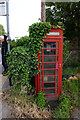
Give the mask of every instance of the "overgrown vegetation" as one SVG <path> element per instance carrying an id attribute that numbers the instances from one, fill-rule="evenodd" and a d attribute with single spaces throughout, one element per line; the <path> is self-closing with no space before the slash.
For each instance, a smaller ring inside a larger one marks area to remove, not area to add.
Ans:
<path id="1" fill-rule="evenodd" d="M 70 59 L 64 63 L 63 64 L 63 75 L 67 74 L 68 75 L 74 75 L 78 73 L 80 73 L 80 62 L 77 61 L 76 56 L 72 56 L 71 58 L 70 56 Z"/>
<path id="2" fill-rule="evenodd" d="M 28 46 L 28 42 L 29 38 L 28 36 L 24 36 L 24 37 L 19 38 L 21 39 L 16 39 L 16 41 L 14 40 L 13 39 L 10 43 L 10 47 L 11 49 L 19 46 L 24 46 L 24 47 Z"/>
<path id="3" fill-rule="evenodd" d="M 55 110 L 54 112 L 55 118 L 70 118 L 71 112 L 72 114 L 72 110 L 75 106 L 79 106 L 80 104 L 79 93 L 80 95 L 79 91 L 80 93 L 80 84 L 79 86 L 80 80 L 78 79 L 74 80 L 70 81 L 71 80 L 64 79 L 63 84 L 63 90 L 62 94 L 59 99 L 60 100 L 60 104 L 59 105 Z"/>
<path id="4" fill-rule="evenodd" d="M 14 86 L 16 92 L 16 89 L 20 89 L 20 92 L 22 87 L 22 86 L 26 86 L 27 88 L 28 90 L 28 87 L 30 91 L 31 85 L 29 84 L 30 82 L 32 77 L 36 75 L 36 73 L 37 75 L 39 71 L 38 69 L 39 61 L 37 61 L 38 57 L 37 56 L 39 52 L 41 47 L 42 47 L 42 42 L 44 39 L 44 38 L 49 32 L 51 28 L 51 27 L 50 23 L 45 23 L 39 22 L 41 23 L 36 23 L 32 24 L 29 28 L 29 38 L 27 37 L 23 37 L 15 42 L 16 41 L 12 41 L 11 46 L 12 49 L 10 51 L 7 55 L 8 72 L 7 73 L 8 77 L 11 78 L 13 86 Z M 14 42 L 14 46 L 13 44 Z"/>
<path id="5" fill-rule="evenodd" d="M 36 97 L 35 101 L 39 107 L 40 108 L 44 108 L 44 107 L 46 103 L 46 98 L 43 96 L 46 95 L 42 92 L 39 92 L 37 98 Z"/>
<path id="6" fill-rule="evenodd" d="M 28 95 L 31 93 L 32 87 L 30 84 L 30 82 L 33 76 L 34 76 L 39 73 L 38 66 L 40 62 L 36 60 L 39 58 L 37 56 L 41 47 L 42 47 L 42 41 L 46 35 L 50 30 L 51 29 L 51 25 L 48 23 L 34 23 L 33 25 L 29 27 L 29 38 L 27 37 L 22 37 L 22 38 L 17 40 L 16 42 L 14 41 L 11 42 L 11 50 L 7 55 L 8 72 L 7 73 L 8 77 L 11 78 L 13 86 L 13 91 L 15 94 L 17 93 L 22 96 L 24 95 L 23 88 L 25 88 L 25 90 L 27 93 L 26 95 Z M 74 80 L 72 81 L 65 79 L 63 81 L 63 90 L 62 94 L 59 99 L 60 100 L 60 104 L 59 104 L 58 108 L 56 108 L 54 112 L 55 118 L 70 118 L 70 113 L 74 106 L 78 106 L 80 102 L 80 99 L 78 99 L 79 92 L 80 86 L 79 84 L 80 80 Z M 68 57 L 69 51 L 69 41 L 64 41 L 63 46 L 64 51 L 63 52 L 63 61 L 65 64 L 64 63 L 63 74 L 73 74 L 77 73 L 79 63 L 75 63 L 73 60 L 68 63 L 65 63 L 65 62 L 67 55 Z M 39 92 L 37 97 L 35 98 L 34 96 L 30 96 L 27 98 L 24 96 L 24 101 L 19 103 L 24 104 L 23 102 L 29 101 L 33 103 L 37 103 L 38 107 L 40 108 L 44 108 L 45 104 L 46 104 L 44 94 L 45 93 Z M 74 62 L 75 64 L 76 68 L 74 66 Z M 11 104 L 12 102 L 14 100 L 11 100 Z"/>
<path id="7" fill-rule="evenodd" d="M 68 57 L 69 53 L 69 41 L 65 40 L 63 42 L 63 65 L 65 65 L 66 59 Z"/>
<path id="8" fill-rule="evenodd" d="M 9 105 L 13 108 L 12 111 L 13 109 L 12 115 L 14 115 L 14 116 L 13 120 L 14 118 L 21 119 L 40 119 L 38 118 L 44 119 L 49 118 L 49 120 L 52 120 L 50 119 L 54 117 L 53 116 L 50 110 L 49 111 L 45 108 L 41 109 L 41 107 L 38 107 L 36 103 L 34 101 L 37 99 L 37 98 L 32 101 L 31 102 L 31 98 L 29 102 L 27 97 L 26 99 L 26 94 L 22 95 L 24 94 L 19 94 L 14 92 L 12 88 L 11 90 L 4 92 L 2 99 L 3 99 L 4 101 L 5 99 L 8 104 Z"/>
<path id="9" fill-rule="evenodd" d="M 78 60 L 80 63 L 80 53 L 79 46 L 80 48 L 80 44 L 79 40 L 80 42 L 80 36 L 79 38 L 80 33 L 79 28 L 80 28 L 79 26 L 80 24 L 79 19 L 80 15 L 79 13 L 80 5 L 80 1 L 76 2 L 69 2 L 65 1 L 67 2 L 54 2 L 56 3 L 52 2 L 46 2 L 46 7 L 47 5 L 46 10 L 46 21 L 51 23 L 53 25 L 54 23 L 55 27 L 58 23 L 59 22 L 60 22 L 62 23 L 60 24 L 65 26 L 64 35 L 67 39 L 68 41 L 69 39 L 71 43 L 70 48 L 70 50 L 74 50 L 79 54 L 76 54 L 77 58 L 77 62 Z"/>

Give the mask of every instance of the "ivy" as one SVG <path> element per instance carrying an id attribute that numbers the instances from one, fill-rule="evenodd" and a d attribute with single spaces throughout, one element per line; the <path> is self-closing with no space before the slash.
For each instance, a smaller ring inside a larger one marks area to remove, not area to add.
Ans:
<path id="1" fill-rule="evenodd" d="M 37 98 L 36 97 L 35 101 L 37 104 L 39 108 L 44 108 L 44 107 L 46 103 L 46 98 L 43 96 L 46 95 L 42 92 L 39 92 Z"/>
<path id="2" fill-rule="evenodd" d="M 37 74 L 38 74 L 39 70 L 38 71 L 38 66 L 40 62 L 36 60 L 39 58 L 37 57 L 41 47 L 42 47 L 42 42 L 44 39 L 44 38 L 49 32 L 51 28 L 51 27 L 50 23 L 45 23 L 39 22 L 41 23 L 36 23 L 32 24 L 29 28 L 29 37 L 28 39 L 24 39 L 26 40 L 25 43 L 27 43 L 22 45 L 22 43 L 24 43 L 23 39 L 22 37 L 19 44 L 19 39 L 15 44 L 15 48 L 13 45 L 12 48 L 7 54 L 7 61 L 8 69 L 7 74 L 10 79 L 11 77 L 12 83 L 13 85 L 15 89 L 16 89 L 16 88 L 21 90 L 22 85 L 23 86 L 26 86 L 27 88 L 31 88 L 30 83 L 31 78 Z"/>
<path id="3" fill-rule="evenodd" d="M 32 24 L 29 28 L 29 36 L 30 40 L 29 38 L 30 48 L 33 52 L 33 53 L 38 54 L 39 51 L 42 46 L 42 40 L 44 40 L 44 38 L 49 32 L 51 28 L 51 27 L 50 23 L 43 23 L 39 22 L 41 23 L 36 23 Z M 35 49 L 34 50 L 34 48 L 35 48 Z"/>

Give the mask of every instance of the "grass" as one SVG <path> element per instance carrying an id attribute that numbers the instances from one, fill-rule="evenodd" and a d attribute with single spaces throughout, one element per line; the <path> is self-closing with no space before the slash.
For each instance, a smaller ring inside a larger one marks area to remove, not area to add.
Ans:
<path id="1" fill-rule="evenodd" d="M 73 80 L 71 81 L 65 78 L 64 78 L 62 82 L 62 94 L 59 99 L 60 101 L 60 103 L 58 107 L 57 108 L 56 110 L 55 108 L 54 114 L 55 118 L 59 119 L 62 118 L 60 119 L 65 118 L 70 118 L 72 114 L 72 112 L 75 107 L 79 107 L 80 105 L 80 96 L 79 98 L 80 94 L 80 79 Z M 80 63 L 75 61 L 76 60 L 74 60 L 67 62 L 63 67 L 63 75 L 74 75 L 78 73 L 80 73 Z"/>
<path id="2" fill-rule="evenodd" d="M 80 73 L 80 62 L 78 62 L 74 60 L 72 61 L 70 61 L 66 63 L 63 67 L 63 75 L 67 74 L 70 75 L 74 75 L 78 73 Z"/>
<path id="3" fill-rule="evenodd" d="M 74 75 L 78 73 L 80 73 L 80 66 L 78 67 L 79 66 L 75 67 L 69 66 L 65 68 L 63 68 L 63 75 L 67 74 L 70 75 Z"/>
<path id="4" fill-rule="evenodd" d="M 72 110 L 76 107 L 79 107 L 80 105 L 80 97 L 79 99 L 80 93 L 80 86 L 79 82 L 80 84 L 80 79 L 73 80 L 71 81 L 67 79 L 66 78 L 63 82 L 62 89 L 62 94 L 59 99 L 60 103 L 58 107 L 55 109 L 54 114 L 55 118 L 59 119 L 62 118 L 60 119 L 65 118 L 70 118 L 72 114 Z"/>

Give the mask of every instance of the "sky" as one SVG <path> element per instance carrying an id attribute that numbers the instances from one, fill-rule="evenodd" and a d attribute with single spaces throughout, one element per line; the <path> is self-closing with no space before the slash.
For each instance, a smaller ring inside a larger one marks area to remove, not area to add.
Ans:
<path id="1" fill-rule="evenodd" d="M 9 21 L 10 31 L 10 35 L 11 39 L 15 39 L 15 37 L 21 37 L 27 35 L 29 35 L 28 30 L 29 26 L 36 22 L 40 22 L 39 21 L 38 19 L 41 18 L 41 0 L 9 0 Z M 6 21 L 6 16 L 0 16 L 0 25 L 1 23 L 4 27 L 6 32 L 7 32 Z"/>

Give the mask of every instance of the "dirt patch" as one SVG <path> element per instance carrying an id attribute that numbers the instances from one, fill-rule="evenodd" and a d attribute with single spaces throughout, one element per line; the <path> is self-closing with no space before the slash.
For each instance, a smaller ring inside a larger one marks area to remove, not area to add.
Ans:
<path id="1" fill-rule="evenodd" d="M 9 91 L 5 91 L 7 92 L 3 92 L 2 97 L 2 101 L 6 102 L 8 106 L 11 106 L 13 110 L 13 111 L 12 115 L 14 112 L 14 117 L 17 118 L 45 118 L 43 119 L 48 118 L 49 118 L 49 120 L 54 118 L 52 112 L 51 114 L 51 110 L 47 108 L 42 109 L 38 108 L 39 107 L 35 104 L 37 103 L 29 102 L 25 102 L 23 97 L 23 100 L 19 99 L 18 100 L 18 96 L 14 96 L 16 97 L 10 95 Z"/>
<path id="2" fill-rule="evenodd" d="M 75 107 L 72 111 L 71 119 L 72 118 L 74 118 L 80 120 L 80 107 Z"/>

